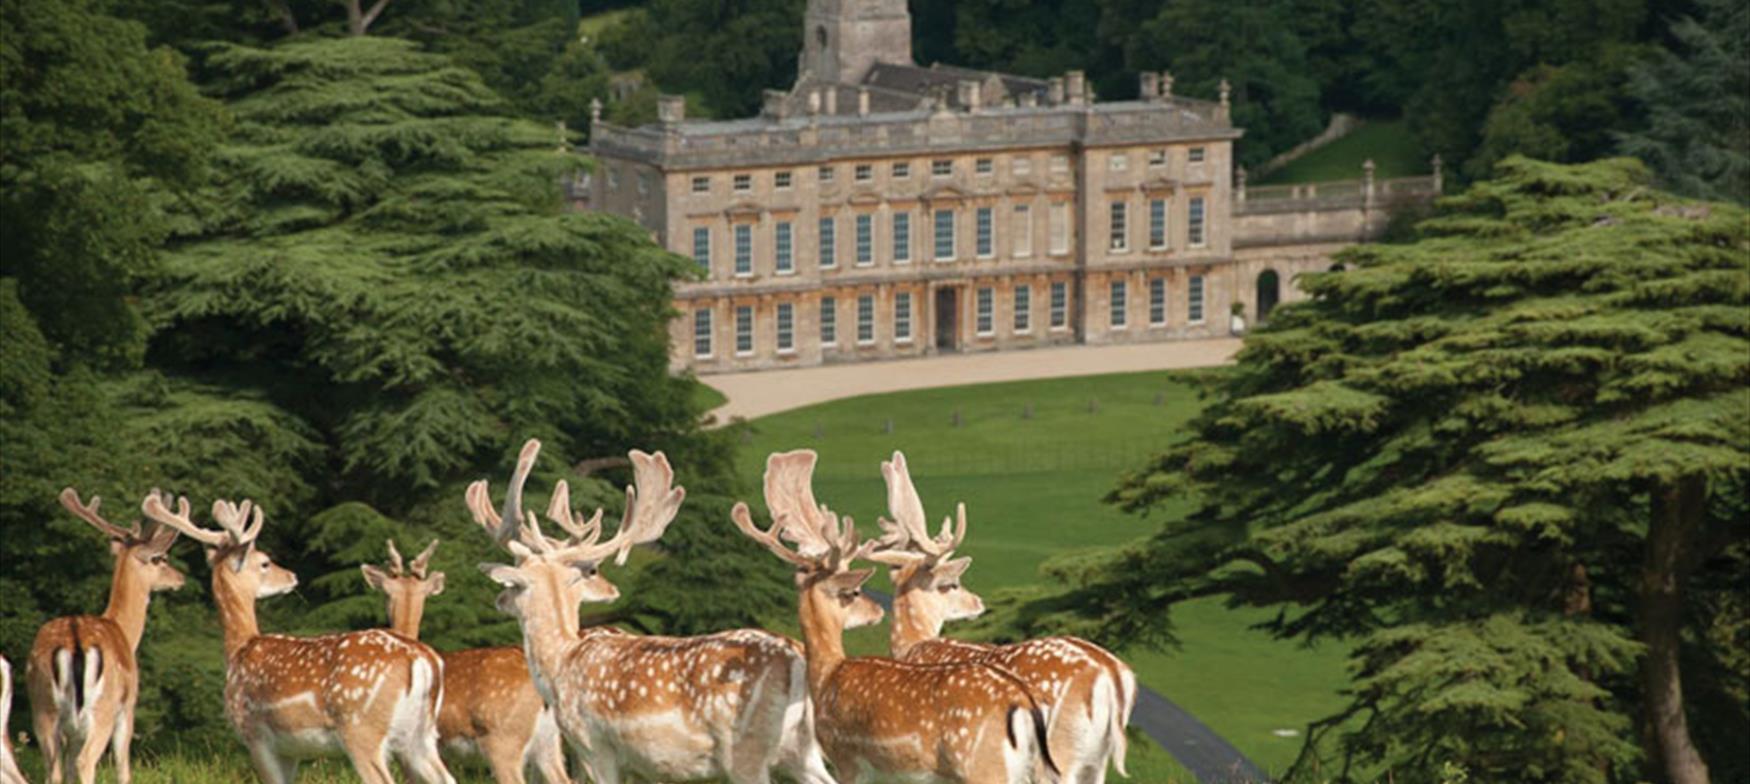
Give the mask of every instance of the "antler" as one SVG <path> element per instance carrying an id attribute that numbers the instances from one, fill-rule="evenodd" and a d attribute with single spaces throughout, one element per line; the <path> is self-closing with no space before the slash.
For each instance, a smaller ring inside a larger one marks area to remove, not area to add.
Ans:
<path id="1" fill-rule="evenodd" d="M 550 505 L 549 517 L 558 521 L 572 533 L 573 539 L 557 550 L 565 560 L 598 561 L 614 555 L 616 564 L 624 564 L 633 546 L 658 540 L 678 513 L 685 496 L 685 489 L 672 486 L 673 470 L 663 452 L 652 454 L 633 449 L 629 454 L 634 470 L 634 485 L 627 487 L 626 509 L 614 537 L 605 543 L 597 543 L 601 529 L 601 510 L 584 524 L 569 508 L 568 488 L 562 482 L 556 489 L 554 503 Z"/>
<path id="2" fill-rule="evenodd" d="M 147 518 L 173 529 L 207 546 L 218 547 L 229 544 L 232 538 L 225 532 L 205 529 L 194 523 L 189 517 L 191 507 L 186 497 L 177 497 L 177 511 L 173 513 L 167 506 L 165 502 L 166 495 L 155 492 L 148 495 L 142 503 L 142 511 Z"/>
<path id="3" fill-rule="evenodd" d="M 521 504 L 522 491 L 541 446 L 539 439 L 529 439 L 523 446 L 508 486 L 502 514 L 492 509 L 486 480 L 478 480 L 468 487 L 465 495 L 466 503 L 474 518 L 499 545 L 508 547 L 522 526 L 523 518 Z"/>
<path id="4" fill-rule="evenodd" d="M 429 564 L 441 540 L 434 538 L 420 554 L 413 559 L 411 566 L 411 570 L 414 576 L 423 579 L 427 577 Z"/>
<path id="5" fill-rule="evenodd" d="M 212 516 L 229 535 L 236 545 L 241 546 L 253 544 L 260 532 L 264 523 L 262 508 L 246 499 L 239 505 L 223 499 L 214 501 Z"/>
<path id="6" fill-rule="evenodd" d="M 125 540 L 140 540 L 142 535 L 137 522 L 132 530 L 124 529 L 109 522 L 99 513 L 101 498 L 93 495 L 89 504 L 82 504 L 77 493 L 72 487 L 67 487 L 59 495 L 60 502 L 69 511 L 109 537 Z"/>
<path id="7" fill-rule="evenodd" d="M 934 537 L 930 536 L 922 502 L 909 475 L 909 468 L 902 452 L 895 451 L 891 460 L 882 463 L 882 472 L 887 485 L 889 513 L 893 515 L 894 521 L 878 520 L 883 530 L 882 549 L 870 555 L 871 560 L 894 565 L 901 565 L 926 561 L 935 562 L 946 560 L 963 541 L 966 533 L 966 516 L 964 502 L 957 505 L 958 526 L 952 518 L 945 518 L 940 534 Z"/>
<path id="8" fill-rule="evenodd" d="M 392 576 L 399 577 L 403 575 L 404 567 L 402 557 L 393 539 L 386 540 L 387 548 L 390 560 L 389 562 L 390 572 Z"/>
<path id="9" fill-rule="evenodd" d="M 864 557 L 881 543 L 877 539 L 859 545 L 853 522 L 848 516 L 843 521 L 824 506 L 815 503 L 811 488 L 812 472 L 818 456 L 811 450 L 797 450 L 791 452 L 774 454 L 769 457 L 764 481 L 767 505 L 774 519 L 772 528 L 762 530 L 755 525 L 745 503 L 738 503 L 732 511 L 732 519 L 744 533 L 786 561 L 809 570 L 835 572 Z M 798 546 L 793 552 L 781 540 L 789 540 Z"/>

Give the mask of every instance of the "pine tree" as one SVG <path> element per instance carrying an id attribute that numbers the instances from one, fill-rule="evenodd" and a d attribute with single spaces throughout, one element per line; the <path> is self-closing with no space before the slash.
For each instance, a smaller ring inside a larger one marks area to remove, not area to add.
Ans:
<path id="1" fill-rule="evenodd" d="M 1674 782 L 1704 782 L 1707 770 L 1684 722 L 1738 674 L 1697 662 L 1742 660 L 1737 654 L 1689 655 L 1681 640 L 1715 638 L 1704 619 L 1750 575 L 1750 530 L 1744 514 L 1750 470 L 1750 218 L 1737 206 L 1688 202 L 1651 189 L 1645 166 L 1626 158 L 1568 167 L 1509 157 L 1490 180 L 1447 200 L 1419 243 L 1355 247 L 1341 258 L 1351 269 L 1303 278 L 1312 300 L 1285 308 L 1251 336 L 1188 440 L 1124 479 L 1110 500 L 1136 512 L 1187 497 L 1196 509 L 1149 540 L 1107 555 L 1052 564 L 1076 590 L 1018 606 L 1023 632 L 1072 616 L 1081 630 L 1118 641 L 1170 639 L 1169 606 L 1185 597 L 1227 594 L 1241 604 L 1282 608 L 1268 628 L 1285 638 L 1352 640 L 1355 674 L 1346 711 L 1312 724 L 1297 774 L 1309 773 L 1333 737 L 1342 760 L 1319 771 L 1343 779 L 1388 768 L 1397 781 L 1434 781 L 1443 762 L 1461 765 L 1479 780 L 1563 782 L 1634 780 L 1644 762 Z M 1729 779 L 1742 768 L 1725 746 L 1712 746 L 1708 762 Z M 1692 725 L 1741 726 L 1742 705 Z"/>
<path id="2" fill-rule="evenodd" d="M 1628 93 L 1645 108 L 1646 128 L 1616 135 L 1623 153 L 1644 159 L 1657 172 L 1664 187 L 1693 197 L 1726 200 L 1750 205 L 1750 7 L 1727 0 L 1700 0 L 1701 18 L 1684 17 L 1671 24 L 1670 33 L 1681 51 L 1661 51 L 1651 61 L 1631 71 Z"/>

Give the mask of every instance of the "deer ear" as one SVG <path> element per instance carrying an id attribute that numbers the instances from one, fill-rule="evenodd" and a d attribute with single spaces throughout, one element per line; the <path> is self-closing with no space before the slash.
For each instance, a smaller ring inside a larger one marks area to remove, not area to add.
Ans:
<path id="1" fill-rule="evenodd" d="M 932 571 L 938 580 L 959 580 L 967 570 L 971 562 L 971 557 L 963 557 L 943 562 Z"/>
<path id="2" fill-rule="evenodd" d="M 379 568 L 370 564 L 362 564 L 360 568 L 365 580 L 370 587 L 379 591 L 383 591 L 389 578 L 388 575 Z"/>
<path id="3" fill-rule="evenodd" d="M 433 572 L 425 579 L 426 592 L 428 596 L 435 596 L 441 594 L 445 587 L 445 574 L 442 572 Z"/>
<path id="4" fill-rule="evenodd" d="M 488 578 L 504 587 L 525 587 L 528 583 L 527 579 L 514 567 L 502 564 L 488 563 L 482 563 L 477 566 Z"/>

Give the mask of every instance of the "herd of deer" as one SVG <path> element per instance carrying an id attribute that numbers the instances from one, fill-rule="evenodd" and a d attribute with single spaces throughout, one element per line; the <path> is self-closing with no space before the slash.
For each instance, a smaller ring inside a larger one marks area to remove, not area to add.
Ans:
<path id="1" fill-rule="evenodd" d="M 387 594 L 391 628 L 302 638 L 260 633 L 254 602 L 295 588 L 298 578 L 255 547 L 264 512 L 250 503 L 215 502 L 211 529 L 191 520 L 189 501 L 151 492 L 141 503 L 148 527 L 118 528 L 69 488 L 59 497 L 66 509 L 109 536 L 116 565 L 105 614 L 55 619 L 41 629 L 31 650 L 26 678 L 34 726 L 52 783 L 73 777 L 90 784 L 106 743 L 113 751 L 117 781 L 126 784 L 139 674 L 135 660 L 151 592 L 181 587 L 185 578 L 165 558 L 179 533 L 202 543 L 212 570 L 212 592 L 224 630 L 224 709 L 264 783 L 293 782 L 300 759 L 344 753 L 367 784 L 391 783 L 391 755 L 414 781 L 452 783 L 439 748 L 484 755 L 498 784 L 520 783 L 531 765 L 550 784 L 570 784 L 563 747 L 568 744 L 591 780 L 615 784 L 630 776 L 655 781 L 724 779 L 735 784 L 768 783 L 774 771 L 802 784 L 885 780 L 954 782 L 1103 781 L 1109 762 L 1124 773 L 1125 729 L 1137 689 L 1130 668 L 1099 646 L 1069 636 L 990 646 L 938 638 L 943 622 L 979 615 L 983 601 L 960 585 L 970 559 L 952 557 L 966 533 L 965 504 L 932 536 L 902 453 L 882 464 L 892 520 L 880 520 L 881 537 L 861 542 L 853 524 L 815 501 L 811 486 L 816 454 L 807 450 L 770 455 L 763 484 L 771 526 L 757 526 L 746 504 L 737 503 L 731 517 L 741 532 L 796 568 L 802 642 L 754 628 L 688 638 L 639 636 L 604 627 L 579 628 L 579 604 L 614 601 L 620 593 L 598 570 L 606 559 L 622 565 L 633 546 L 658 540 L 685 499 L 663 454 L 630 453 L 635 477 L 617 533 L 604 542 L 601 509 L 586 519 L 571 509 L 567 484 L 558 481 L 545 516 L 564 536 L 550 538 L 520 499 L 540 446 L 531 439 L 521 451 L 500 511 L 493 508 L 484 479 L 468 487 L 465 501 L 475 520 L 516 562 L 479 566 L 502 590 L 496 606 L 520 621 L 524 645 L 440 653 L 417 641 L 424 602 L 444 589 L 444 574 L 428 570 L 436 542 L 407 565 L 390 542 L 388 568 L 362 567 L 368 585 Z M 846 657 L 842 631 L 880 621 L 884 611 L 861 590 L 874 569 L 853 567 L 859 560 L 889 565 L 894 589 L 891 657 Z M 6 738 L 11 669 L 0 657 L 0 784 L 24 784 Z"/>

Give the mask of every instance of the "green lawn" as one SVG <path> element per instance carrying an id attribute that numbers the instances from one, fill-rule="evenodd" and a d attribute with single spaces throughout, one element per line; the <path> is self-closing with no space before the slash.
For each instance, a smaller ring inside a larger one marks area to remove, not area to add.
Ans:
<path id="1" fill-rule="evenodd" d="M 1035 581 L 1040 561 L 1076 549 L 1113 545 L 1149 534 L 1159 522 L 1122 514 L 1099 500 L 1123 472 L 1180 435 L 1180 428 L 1199 408 L 1195 388 L 1184 373 L 1155 372 L 912 391 L 835 401 L 757 419 L 739 457 L 744 475 L 757 481 L 769 452 L 806 447 L 822 453 L 814 487 L 818 500 L 858 521 L 860 531 L 872 531 L 875 517 L 886 513 L 879 463 L 896 448 L 905 451 L 928 514 L 937 522 L 961 499 L 968 505 L 969 536 L 961 551 L 975 559 L 965 584 L 981 592 Z M 1342 702 L 1336 691 L 1344 681 L 1344 650 L 1330 646 L 1307 650 L 1248 628 L 1271 614 L 1262 610 L 1227 610 L 1218 599 L 1180 604 L 1174 615 L 1184 647 L 1173 652 L 1122 651 L 1144 682 L 1185 707 L 1268 770 L 1279 771 L 1294 759 L 1300 740 L 1273 735 L 1276 729 L 1303 731 L 1307 721 L 1332 713 Z M 1147 770 L 1144 781 L 1190 778 L 1156 748 L 1131 753 Z M 854 653 L 886 653 L 886 626 L 849 633 L 846 647 Z M 795 619 L 774 619 L 773 629 L 795 633 Z"/>
<path id="2" fill-rule="evenodd" d="M 1248 183 L 1259 186 L 1361 179 L 1363 161 L 1370 158 L 1375 161 L 1375 178 L 1384 179 L 1427 174 L 1431 171 L 1429 161 L 1403 120 L 1371 121 L 1347 135 L 1292 162 L 1267 176 Z"/>

